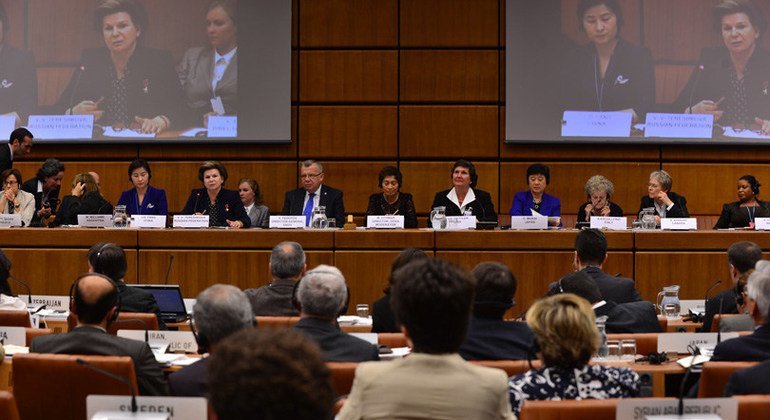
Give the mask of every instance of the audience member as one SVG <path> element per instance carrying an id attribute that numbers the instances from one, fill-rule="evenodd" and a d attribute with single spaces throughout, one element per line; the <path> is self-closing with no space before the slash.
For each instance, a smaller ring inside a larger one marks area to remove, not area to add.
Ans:
<path id="1" fill-rule="evenodd" d="M 770 394 L 770 383 L 767 379 L 770 375 L 770 359 L 750 368 L 738 370 L 731 375 L 724 390 L 724 397 L 730 397 L 736 395 Z"/>
<path id="2" fill-rule="evenodd" d="M 711 361 L 762 361 L 770 359 L 770 328 L 768 314 L 770 310 L 770 275 L 760 271 L 756 271 L 750 275 L 747 283 L 746 304 L 749 314 L 754 320 L 756 328 L 752 334 L 723 341 L 716 346 Z"/>
<path id="3" fill-rule="evenodd" d="M 21 189 L 34 195 L 35 199 L 35 211 L 30 226 L 47 226 L 48 218 L 55 213 L 59 202 L 59 194 L 62 180 L 64 175 L 65 167 L 58 159 L 52 158 L 48 158 L 41 166 L 38 170 L 35 177 L 24 182 Z"/>
<path id="4" fill-rule="evenodd" d="M 269 265 L 272 277 L 271 284 L 257 288 L 245 289 L 245 293 L 248 298 L 255 316 L 298 316 L 299 312 L 292 302 L 292 297 L 297 283 L 302 277 L 307 269 L 306 256 L 302 247 L 298 242 L 280 242 L 273 248 Z"/>
<path id="5" fill-rule="evenodd" d="M 304 215 L 306 219 L 306 226 L 310 225 L 313 208 L 324 206 L 327 219 L 335 219 L 337 227 L 341 227 L 344 223 L 345 213 L 343 199 L 343 192 L 323 184 L 325 174 L 323 164 L 314 160 L 304 160 L 300 169 L 300 176 L 303 187 L 288 191 L 285 195 L 284 205 L 282 211 L 282 215 Z"/>
<path id="6" fill-rule="evenodd" d="M 724 332 L 753 331 L 755 327 L 754 321 L 748 313 L 748 309 L 746 303 L 746 287 L 749 276 L 756 270 L 750 269 L 740 275 L 736 283 L 736 294 L 735 299 L 737 307 L 737 314 L 721 318 L 719 322 L 719 331 Z"/>
<path id="7" fill-rule="evenodd" d="M 599 229 L 584 229 L 579 232 L 575 239 L 575 252 L 573 265 L 576 271 L 582 271 L 594 279 L 600 290 L 604 300 L 620 303 L 624 303 L 643 300 L 636 289 L 633 280 L 622 277 L 609 275 L 603 271 L 603 266 L 607 259 L 607 238 Z"/>
<path id="8" fill-rule="evenodd" d="M 401 332 L 400 328 L 397 324 L 392 309 L 390 293 L 393 285 L 393 273 L 406 264 L 414 260 L 427 259 L 428 257 L 422 250 L 415 248 L 406 248 L 393 260 L 387 286 L 383 291 L 385 295 L 373 303 L 372 312 L 373 323 L 372 328 L 372 333 Z"/>

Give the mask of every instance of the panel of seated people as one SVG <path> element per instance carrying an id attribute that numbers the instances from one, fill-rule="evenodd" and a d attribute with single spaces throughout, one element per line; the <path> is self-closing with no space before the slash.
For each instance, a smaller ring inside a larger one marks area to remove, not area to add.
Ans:
<path id="1" fill-rule="evenodd" d="M 679 293 L 680 298 L 702 299 L 707 288 L 719 280 L 723 281 L 721 286 L 711 292 L 712 296 L 720 291 L 728 288 L 732 284 L 726 267 L 727 261 L 725 252 L 636 252 L 634 260 L 635 280 L 638 291 L 645 300 L 655 302 L 657 294 L 664 286 L 677 285 L 681 287 Z"/>

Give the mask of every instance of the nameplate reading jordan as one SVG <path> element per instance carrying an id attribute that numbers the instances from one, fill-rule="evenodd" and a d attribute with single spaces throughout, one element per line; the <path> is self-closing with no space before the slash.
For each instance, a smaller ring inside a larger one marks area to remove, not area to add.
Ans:
<path id="1" fill-rule="evenodd" d="M 210 215 L 174 215 L 172 225 L 175 228 L 208 228 Z"/>
<path id="2" fill-rule="evenodd" d="M 108 228 L 113 226 L 112 215 L 88 214 L 84 215 L 78 215 L 78 224 L 80 227 L 97 228 Z"/>
<path id="3" fill-rule="evenodd" d="M 630 137 L 631 131 L 632 114 L 625 112 L 600 112 L 578 111 L 565 111 L 563 115 L 562 128 L 561 136 L 566 137 Z"/>
<path id="4" fill-rule="evenodd" d="M 269 228 L 288 229 L 301 229 L 305 228 L 306 219 L 305 216 L 275 216 L 271 215 L 269 221 Z"/>
<path id="5" fill-rule="evenodd" d="M 511 230 L 544 230 L 548 228 L 548 218 L 540 216 L 511 216 Z"/>
<path id="6" fill-rule="evenodd" d="M 738 400 L 730 398 L 710 398 L 684 399 L 683 408 L 683 415 L 696 417 L 678 417 L 678 400 L 671 398 L 648 398 L 642 399 L 624 398 L 618 400 L 615 419 L 688 419 L 714 419 L 733 420 L 737 419 L 738 407 Z"/>
<path id="7" fill-rule="evenodd" d="M 29 117 L 28 127 L 34 134 L 36 139 L 91 139 L 93 133 L 94 115 L 33 115 Z"/>
<path id="8" fill-rule="evenodd" d="M 163 215 L 132 215 L 131 218 L 131 227 L 136 228 L 166 228 L 167 217 Z"/>
<path id="9" fill-rule="evenodd" d="M 21 219 L 21 214 L 0 214 L 0 228 L 18 227 L 22 226 Z"/>
<path id="10" fill-rule="evenodd" d="M 591 216 L 590 219 L 590 228 L 594 229 L 621 230 L 627 230 L 627 217 L 613 217 Z"/>
<path id="11" fill-rule="evenodd" d="M 658 337 L 657 352 L 673 352 L 683 354 L 690 353 L 688 346 L 715 346 L 717 343 L 717 333 L 660 333 Z M 721 333 L 722 341 L 729 339 L 739 337 L 737 332 Z"/>
<path id="12" fill-rule="evenodd" d="M 46 309 L 53 310 L 58 310 L 69 311 L 69 306 L 70 300 L 69 296 L 40 295 L 34 295 L 33 293 L 31 300 L 33 305 L 45 305 Z M 29 302 L 29 295 L 19 295 L 19 298 L 25 301 L 25 302 Z"/>
<path id="13" fill-rule="evenodd" d="M 26 333 L 24 327 L 0 327 L 0 342 L 6 345 L 14 345 L 23 347 L 27 346 L 26 341 Z"/>
<path id="14" fill-rule="evenodd" d="M 475 229 L 476 227 L 477 220 L 475 216 L 446 216 L 447 223 L 446 230 L 462 230 Z"/>
<path id="15" fill-rule="evenodd" d="M 383 216 L 367 216 L 367 227 L 377 229 L 404 229 L 404 215 L 385 215 Z"/>
<path id="16" fill-rule="evenodd" d="M 237 116 L 210 116 L 208 119 L 208 138 L 214 138 L 237 137 L 237 127 L 238 125 Z"/>
<path id="17" fill-rule="evenodd" d="M 661 218 L 661 230 L 697 230 L 697 218 Z"/>
<path id="18" fill-rule="evenodd" d="M 208 420 L 208 414 L 207 410 L 208 404 L 206 399 L 201 397 L 170 397 L 136 396 L 137 407 L 137 414 L 162 414 L 173 420 Z M 86 399 L 88 419 L 99 419 L 131 418 L 131 396 L 89 395 Z M 125 417 L 94 417 L 101 412 L 117 412 L 114 414 L 121 414 Z"/>
<path id="19" fill-rule="evenodd" d="M 713 126 L 713 115 L 705 114 L 679 114 L 657 113 L 648 113 L 646 117 L 645 128 L 645 137 L 693 138 L 711 138 Z"/>
<path id="20" fill-rule="evenodd" d="M 4 115 L 0 117 L 0 134 L 5 137 L 8 137 L 15 128 L 15 122 L 16 118 L 12 115 Z"/>
<path id="21" fill-rule="evenodd" d="M 758 230 L 770 230 L 770 218 L 758 217 L 754 219 L 755 225 L 755 229 Z"/>
<path id="22" fill-rule="evenodd" d="M 149 344 L 161 344 L 168 345 L 167 352 L 173 352 L 196 353 L 198 350 L 198 346 L 191 331 L 148 331 Z M 139 341 L 144 341 L 145 335 L 145 330 L 118 330 L 117 335 L 122 337 Z"/>

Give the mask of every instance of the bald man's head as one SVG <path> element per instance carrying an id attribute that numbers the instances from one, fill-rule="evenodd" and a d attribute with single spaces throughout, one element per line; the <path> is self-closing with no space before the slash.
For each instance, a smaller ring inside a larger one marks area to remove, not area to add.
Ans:
<path id="1" fill-rule="evenodd" d="M 99 185 L 100 187 L 100 178 L 99 174 L 93 171 L 89 171 L 91 172 L 88 172 L 94 179 L 98 187 Z"/>
<path id="2" fill-rule="evenodd" d="M 78 315 L 78 319 L 81 324 L 99 324 L 103 322 L 111 312 L 113 308 L 118 307 L 118 291 L 116 285 L 107 277 L 100 274 L 91 273 L 82 276 L 75 282 L 73 294 L 74 302 L 74 311 Z"/>

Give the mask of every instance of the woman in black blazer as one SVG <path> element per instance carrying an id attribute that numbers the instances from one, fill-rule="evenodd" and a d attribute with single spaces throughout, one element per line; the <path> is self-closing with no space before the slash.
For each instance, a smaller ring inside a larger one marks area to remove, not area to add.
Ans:
<path id="1" fill-rule="evenodd" d="M 754 222 L 757 217 L 770 217 L 770 205 L 756 198 L 759 194 L 761 185 L 753 175 L 744 175 L 737 181 L 737 194 L 739 201 L 731 203 L 724 204 L 721 215 L 713 229 L 740 228 L 754 228 Z"/>
<path id="2" fill-rule="evenodd" d="M 214 227 L 218 226 L 236 228 L 250 228 L 250 219 L 237 192 L 222 187 L 228 176 L 226 168 L 219 161 L 206 161 L 199 168 L 198 178 L 203 183 L 205 188 L 193 189 L 184 207 L 180 214 L 210 215 L 209 226 Z"/>
<path id="3" fill-rule="evenodd" d="M 369 198 L 366 216 L 397 215 L 404 216 L 404 228 L 417 228 L 417 217 L 412 195 L 401 191 L 401 187 L 403 180 L 402 174 L 398 168 L 394 166 L 386 166 L 380 172 L 378 176 L 380 187 L 383 192 L 372 194 Z"/>
<path id="4" fill-rule="evenodd" d="M 619 205 L 609 200 L 614 192 L 614 184 L 608 179 L 601 175 L 593 175 L 586 183 L 584 188 L 588 201 L 581 205 L 578 211 L 577 220 L 578 225 L 589 223 L 591 216 L 612 217 L 623 217 L 623 210 Z"/>
<path id="5" fill-rule="evenodd" d="M 672 186 L 672 177 L 665 171 L 655 171 L 650 174 L 648 185 L 648 195 L 642 196 L 639 210 L 639 214 L 646 208 L 655 208 L 654 212 L 656 220 L 656 224 L 660 224 L 660 218 L 689 218 L 689 212 L 686 206 L 686 198 L 682 196 L 670 191 Z"/>
<path id="6" fill-rule="evenodd" d="M 431 208 L 442 206 L 446 208 L 446 216 L 474 215 L 480 221 L 498 222 L 498 219 L 489 193 L 475 188 L 478 180 L 478 176 L 474 165 L 469 161 L 461 159 L 454 164 L 451 177 L 453 184 L 453 188 L 436 193 Z M 428 227 L 432 227 L 432 223 L 428 219 Z"/>

